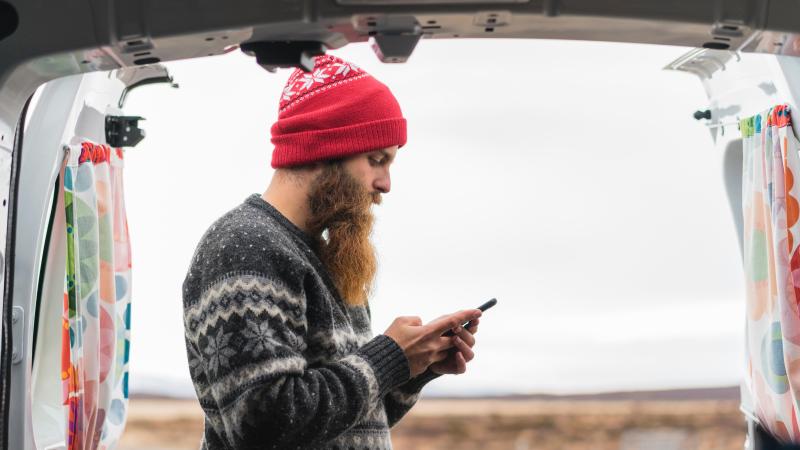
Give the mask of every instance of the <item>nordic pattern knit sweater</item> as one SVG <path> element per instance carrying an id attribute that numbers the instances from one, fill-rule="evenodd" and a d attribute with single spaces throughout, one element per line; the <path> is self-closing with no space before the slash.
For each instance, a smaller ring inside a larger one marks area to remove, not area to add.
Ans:
<path id="1" fill-rule="evenodd" d="M 408 362 L 401 348 L 387 335 L 372 336 L 369 307 L 346 305 L 313 250 L 313 241 L 258 194 L 252 194 L 241 204 L 214 222 L 200 240 L 183 285 L 185 338 L 191 377 L 205 417 L 202 449 L 391 449 L 389 429 L 415 404 L 422 386 L 437 376 L 430 371 L 410 380 Z"/>

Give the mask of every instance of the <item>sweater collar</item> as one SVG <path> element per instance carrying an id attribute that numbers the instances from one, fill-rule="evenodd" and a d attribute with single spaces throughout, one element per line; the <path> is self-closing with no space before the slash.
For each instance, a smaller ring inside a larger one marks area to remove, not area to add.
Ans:
<path id="1" fill-rule="evenodd" d="M 291 233 L 297 237 L 312 249 L 312 250 L 316 248 L 316 243 L 314 239 L 288 219 L 283 214 L 267 201 L 258 193 L 254 193 L 247 197 L 245 202 L 264 211 L 279 223 Z"/>

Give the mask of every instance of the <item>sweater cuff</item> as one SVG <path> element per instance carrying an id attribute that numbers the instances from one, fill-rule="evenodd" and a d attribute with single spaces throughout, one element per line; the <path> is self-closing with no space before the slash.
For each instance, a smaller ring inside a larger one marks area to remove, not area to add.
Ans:
<path id="1" fill-rule="evenodd" d="M 379 385 L 380 397 L 399 385 L 408 381 L 410 377 L 410 371 L 408 360 L 400 346 L 391 338 L 385 335 L 379 335 L 358 349 L 356 353 L 368 362 L 372 369 Z"/>
<path id="2" fill-rule="evenodd" d="M 405 383 L 398 387 L 399 390 L 406 394 L 418 394 L 427 383 L 441 376 L 441 374 L 434 373 L 429 367 L 425 372 L 410 379 Z"/>

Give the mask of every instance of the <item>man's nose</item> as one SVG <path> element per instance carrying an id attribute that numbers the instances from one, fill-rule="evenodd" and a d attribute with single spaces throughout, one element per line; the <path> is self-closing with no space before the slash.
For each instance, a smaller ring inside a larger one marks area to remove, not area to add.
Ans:
<path id="1" fill-rule="evenodd" d="M 390 192 L 391 186 L 391 181 L 388 173 L 384 176 L 380 177 L 375 180 L 374 184 L 374 188 L 378 191 L 385 194 Z"/>

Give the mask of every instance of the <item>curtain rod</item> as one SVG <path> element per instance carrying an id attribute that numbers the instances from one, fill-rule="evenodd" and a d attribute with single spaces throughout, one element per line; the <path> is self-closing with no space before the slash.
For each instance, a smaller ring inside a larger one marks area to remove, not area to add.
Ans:
<path id="1" fill-rule="evenodd" d="M 714 123 L 707 122 L 703 124 L 710 129 L 724 127 L 730 125 L 736 125 L 738 130 L 740 125 L 740 120 L 739 116 L 735 116 L 737 121 L 723 122 L 712 122 Z M 707 109 L 708 110 L 699 110 L 693 113 L 693 117 L 699 121 L 705 119 L 710 121 L 712 117 L 711 110 Z"/>
<path id="2" fill-rule="evenodd" d="M 737 121 L 724 122 L 708 123 L 704 125 L 709 128 L 718 128 L 727 126 L 732 125 L 736 125 L 738 130 L 740 126 L 740 122 L 737 118 Z"/>

